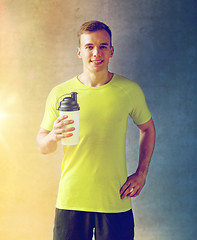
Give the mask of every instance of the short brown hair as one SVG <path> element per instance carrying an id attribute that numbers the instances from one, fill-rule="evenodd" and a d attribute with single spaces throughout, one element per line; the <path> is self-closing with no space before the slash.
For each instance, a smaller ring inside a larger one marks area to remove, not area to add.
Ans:
<path id="1" fill-rule="evenodd" d="M 102 22 L 98 21 L 88 21 L 81 25 L 81 26 L 78 32 L 79 44 L 80 47 L 80 36 L 85 33 L 88 32 L 93 32 L 101 30 L 106 30 L 110 37 L 110 46 L 112 46 L 112 34 L 110 29 L 107 25 Z"/>

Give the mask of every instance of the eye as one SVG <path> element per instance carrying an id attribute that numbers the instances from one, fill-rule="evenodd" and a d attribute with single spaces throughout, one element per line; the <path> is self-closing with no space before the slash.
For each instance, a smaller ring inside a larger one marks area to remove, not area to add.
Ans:
<path id="1" fill-rule="evenodd" d="M 86 49 L 91 50 L 94 48 L 91 46 L 87 46 Z"/>
<path id="2" fill-rule="evenodd" d="M 100 49 L 106 49 L 108 47 L 104 46 L 100 46 Z"/>

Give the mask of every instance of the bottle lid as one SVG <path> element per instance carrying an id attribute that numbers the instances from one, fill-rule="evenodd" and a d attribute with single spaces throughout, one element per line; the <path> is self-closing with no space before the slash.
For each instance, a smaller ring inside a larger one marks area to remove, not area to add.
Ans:
<path id="1" fill-rule="evenodd" d="M 76 111 L 80 110 L 79 105 L 77 102 L 77 92 L 73 92 L 69 94 L 72 96 L 70 97 L 65 97 L 60 103 L 60 105 L 58 109 L 60 111 Z"/>

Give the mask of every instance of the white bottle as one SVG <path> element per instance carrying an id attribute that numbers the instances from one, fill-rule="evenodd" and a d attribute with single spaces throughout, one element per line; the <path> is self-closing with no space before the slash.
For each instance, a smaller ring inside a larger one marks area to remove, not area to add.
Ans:
<path id="1" fill-rule="evenodd" d="M 66 138 L 61 139 L 62 144 L 65 145 L 75 145 L 79 143 L 79 110 L 80 110 L 79 106 L 77 102 L 77 94 L 76 92 L 72 92 L 71 94 L 70 92 L 71 97 L 65 97 L 60 103 L 60 105 L 58 109 L 59 111 L 59 116 L 61 116 L 65 115 L 69 117 L 65 120 L 74 120 L 74 123 L 63 127 L 66 128 L 64 129 L 74 127 L 75 129 L 76 130 L 72 131 L 73 136 Z M 67 134 L 66 132 L 65 134 Z"/>

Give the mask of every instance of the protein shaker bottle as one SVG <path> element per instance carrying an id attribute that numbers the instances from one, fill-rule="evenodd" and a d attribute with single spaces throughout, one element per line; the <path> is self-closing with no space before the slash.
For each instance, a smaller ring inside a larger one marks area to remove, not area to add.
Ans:
<path id="1" fill-rule="evenodd" d="M 79 109 L 80 111 L 79 105 L 77 102 L 77 93 L 75 92 L 73 92 L 69 94 L 64 94 L 66 95 L 70 95 L 70 97 L 65 97 L 60 103 L 60 105 L 58 109 L 59 111 L 59 116 L 67 115 L 69 117 L 65 120 L 74 120 L 74 123 L 72 124 L 67 125 L 62 128 L 67 128 L 74 127 L 75 129 L 76 130 L 72 131 L 73 136 L 67 138 L 61 139 L 62 144 L 65 145 L 74 145 L 78 144 L 79 140 Z"/>

